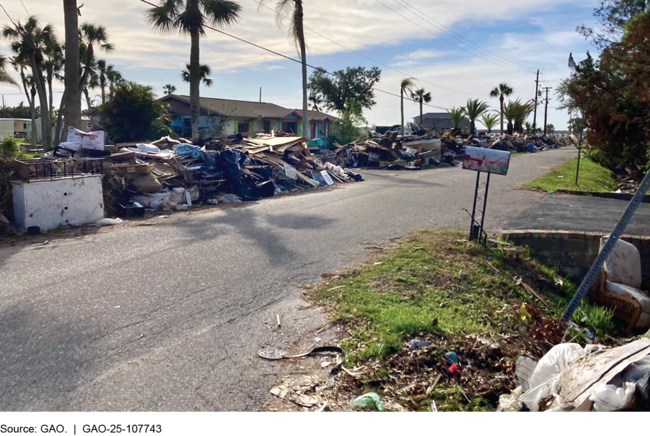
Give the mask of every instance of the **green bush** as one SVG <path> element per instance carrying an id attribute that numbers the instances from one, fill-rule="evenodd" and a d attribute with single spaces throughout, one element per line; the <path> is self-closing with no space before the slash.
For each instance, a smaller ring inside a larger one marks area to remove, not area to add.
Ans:
<path id="1" fill-rule="evenodd" d="M 362 134 L 361 129 L 366 124 L 366 120 L 362 117 L 362 108 L 356 101 L 350 100 L 346 103 L 346 108 L 342 114 L 342 119 L 332 124 L 330 135 L 330 139 L 331 143 L 346 144 L 358 140 Z"/>
<path id="2" fill-rule="evenodd" d="M 109 139 L 117 143 L 132 142 L 157 139 L 163 136 L 171 134 L 171 130 L 166 124 L 171 122 L 166 104 L 158 101 L 151 87 L 141 85 L 132 82 L 117 86 L 113 98 L 100 109 L 100 113 L 104 118 L 104 128 Z"/>
<path id="3" fill-rule="evenodd" d="M 14 138 L 10 137 L 5 137 L 0 146 L 0 154 L 4 160 L 10 160 L 16 157 L 20 150 L 18 141 Z"/>

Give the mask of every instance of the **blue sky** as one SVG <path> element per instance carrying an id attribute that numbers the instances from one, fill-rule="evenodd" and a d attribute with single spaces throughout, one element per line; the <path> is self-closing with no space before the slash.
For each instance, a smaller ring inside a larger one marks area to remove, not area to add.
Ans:
<path id="1" fill-rule="evenodd" d="M 598 0 L 502 0 L 498 2 L 477 0 L 305 0 L 307 27 L 367 57 L 363 57 L 308 31 L 309 63 L 332 71 L 350 66 L 379 66 L 384 72 L 377 88 L 398 94 L 401 79 L 411 76 L 433 95 L 432 105 L 447 108 L 464 105 L 468 98 L 482 98 L 496 108 L 498 101 L 487 97 L 491 88 L 504 81 L 513 86 L 517 97 L 527 100 L 535 96 L 534 71 L 539 68 L 542 72 L 543 86 L 555 87 L 568 74 L 567 61 L 570 51 L 580 60 L 588 50 L 596 51 L 574 31 L 577 25 L 594 23 L 593 10 Z M 162 86 L 167 83 L 175 85 L 180 93 L 189 93 L 189 86 L 180 80 L 180 71 L 189 58 L 189 39 L 178 35 L 160 35 L 150 29 L 142 16 L 148 6 L 137 0 L 85 0 L 81 20 L 105 25 L 117 50 L 100 56 L 116 66 L 127 79 L 149 85 L 162 95 Z M 202 89 L 203 96 L 257 101 L 262 86 L 263 100 L 290 107 L 301 107 L 301 73 L 299 65 L 208 30 L 208 37 L 202 41 L 202 61 L 213 68 L 214 86 Z M 225 31 L 291 56 L 297 55 L 286 37 L 286 29 L 276 27 L 273 11 L 258 7 L 256 0 L 239 0 L 244 9 L 240 23 Z M 399 98 L 377 92 L 377 105 L 365 114 L 370 124 L 389 125 L 400 123 Z M 49 0 L 23 0 L 29 12 L 56 27 L 61 39 L 63 35 L 62 2 Z M 549 122 L 562 129 L 568 120 L 566 112 L 556 110 L 557 98 L 551 93 Z M 18 0 L 2 2 L 14 19 L 24 20 L 27 14 Z M 15 87 L 0 86 L 8 106 L 25 100 Z M 406 118 L 419 115 L 419 107 L 408 101 L 405 106 Z M 453 31 L 453 36 L 436 29 L 429 17 Z M 0 42 L 0 52 L 9 56 L 8 43 Z M 425 111 L 442 111 L 428 106 Z M 392 68 L 378 65 L 368 57 Z M 59 84 L 55 87 L 60 92 L 64 88 Z"/>

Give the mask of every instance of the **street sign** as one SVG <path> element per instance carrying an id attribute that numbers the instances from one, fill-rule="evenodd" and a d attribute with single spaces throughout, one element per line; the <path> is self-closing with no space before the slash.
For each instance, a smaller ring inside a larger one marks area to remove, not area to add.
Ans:
<path id="1" fill-rule="evenodd" d="M 502 151 L 476 147 L 471 147 L 467 146 L 465 150 L 465 154 L 463 158 L 463 169 L 468 170 L 483 172 L 501 175 L 507 175 L 510 161 L 511 153 L 506 151 Z"/>

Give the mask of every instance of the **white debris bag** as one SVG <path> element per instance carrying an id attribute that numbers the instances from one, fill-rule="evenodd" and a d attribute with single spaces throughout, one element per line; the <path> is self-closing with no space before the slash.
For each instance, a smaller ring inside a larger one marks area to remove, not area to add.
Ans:
<path id="1" fill-rule="evenodd" d="M 144 152 L 156 154 L 160 152 L 160 148 L 155 145 L 151 144 L 146 144 L 140 143 L 142 144 L 137 144 L 136 148 Z"/>
<path id="2" fill-rule="evenodd" d="M 635 390 L 635 384 L 627 382 L 621 388 L 610 384 L 603 385 L 598 387 L 588 399 L 594 403 L 594 409 L 599 412 L 613 411 L 625 409 L 630 404 L 633 399 Z"/>
<path id="3" fill-rule="evenodd" d="M 587 354 L 587 351 L 577 344 L 572 343 L 558 344 L 550 350 L 538 363 L 530 379 L 530 389 L 523 394 L 519 399 L 532 411 L 538 411 L 540 400 L 557 394 L 557 385 L 561 374 L 569 365 Z"/>
<path id="4" fill-rule="evenodd" d="M 87 133 L 69 126 L 68 136 L 66 142 L 80 143 L 82 148 L 86 149 L 103 151 L 105 146 L 105 131 L 99 131 Z"/>

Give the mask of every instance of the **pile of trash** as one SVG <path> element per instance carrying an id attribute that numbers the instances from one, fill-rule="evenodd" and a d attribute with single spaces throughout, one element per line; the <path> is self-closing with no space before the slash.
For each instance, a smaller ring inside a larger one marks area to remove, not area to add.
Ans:
<path id="1" fill-rule="evenodd" d="M 429 135 L 421 136 L 402 136 L 390 131 L 382 135 L 376 135 L 369 139 L 356 141 L 345 145 L 334 144 L 336 151 L 323 154 L 322 159 L 347 168 L 375 168 L 393 170 L 397 169 L 418 170 L 431 165 L 437 166 L 444 163 L 456 166 L 460 160 L 452 158 L 445 160 L 444 156 L 447 150 L 443 150 L 441 139 Z"/>
<path id="2" fill-rule="evenodd" d="M 520 411 L 524 406 L 531 411 L 585 411 L 650 410 L 650 339 L 644 338 L 623 345 L 609 348 L 598 345 L 588 345 L 584 348 L 574 343 L 558 344 L 538 361 L 522 356 L 517 363 L 518 369 L 519 386 L 510 394 L 501 396 L 499 411 Z"/>
<path id="3" fill-rule="evenodd" d="M 102 172 L 106 211 L 123 217 L 140 216 L 147 210 L 184 210 L 197 204 L 225 204 L 271 197 L 277 194 L 364 180 L 360 174 L 343 169 L 339 164 L 323 160 L 312 154 L 303 138 L 276 132 L 245 137 L 240 134 L 222 139 L 200 140 L 195 143 L 183 138 L 175 139 L 167 136 L 153 142 L 110 145 L 104 144 L 104 132 L 85 133 L 71 128 L 68 141 L 61 144 L 37 163 L 29 163 L 23 167 L 32 169 L 27 177 L 34 176 L 33 168 L 40 166 L 59 176 L 66 174 L 82 173 L 90 163 L 94 173 Z"/>

